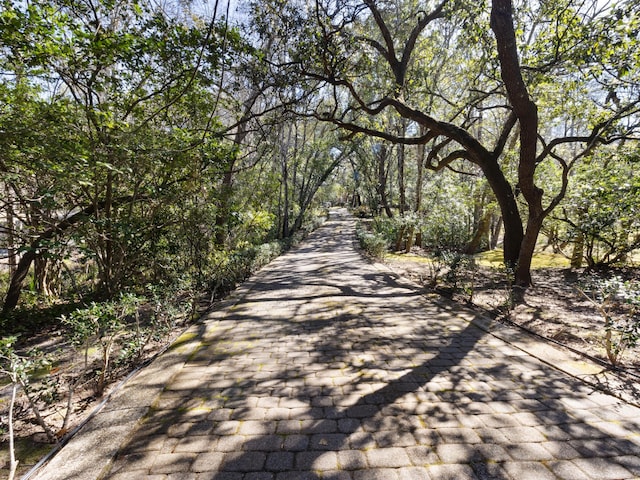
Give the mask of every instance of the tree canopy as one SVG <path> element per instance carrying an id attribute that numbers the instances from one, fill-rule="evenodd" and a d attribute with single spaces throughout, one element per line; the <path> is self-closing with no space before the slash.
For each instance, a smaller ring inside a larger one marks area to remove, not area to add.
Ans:
<path id="1" fill-rule="evenodd" d="M 638 64 L 637 43 L 638 8 L 630 3 L 603 5 L 599 2 L 547 2 L 514 4 L 510 1 L 474 2 L 444 2 L 351 2 L 317 1 L 300 9 L 293 1 L 285 8 L 265 7 L 265 1 L 254 5 L 261 21 L 280 24 L 297 36 L 276 70 L 286 69 L 302 85 L 312 86 L 313 103 L 301 113 L 331 122 L 350 134 L 348 139 L 360 134 L 397 144 L 428 145 L 427 167 L 437 170 L 467 161 L 480 167 L 496 198 L 505 224 L 505 263 L 515 268 L 519 284 L 529 285 L 531 259 L 543 222 L 565 197 L 574 165 L 599 147 L 637 139 L 639 95 L 637 81 Z M 551 189 L 540 178 L 542 170 L 560 177 Z"/>
<path id="2" fill-rule="evenodd" d="M 451 247 L 471 252 L 502 244 L 505 266 L 514 270 L 518 285 L 531 284 L 531 259 L 541 234 L 560 232 L 569 243 L 585 235 L 597 245 L 611 243 L 606 228 L 628 232 L 607 258 L 622 258 L 637 246 L 634 217 L 636 191 L 617 183 L 637 154 L 640 99 L 640 10 L 635 2 L 514 2 L 327 0 L 260 0 L 241 5 L 235 13 L 217 3 L 213 11 L 190 4 L 129 0 L 3 1 L 0 16 L 0 162 L 2 242 L 8 267 L 4 313 L 14 310 L 27 280 L 38 294 L 53 297 L 70 293 L 82 266 L 88 294 L 109 298 L 126 288 L 187 276 L 192 285 L 206 285 L 219 260 L 250 245 L 293 235 L 321 202 L 366 204 L 371 212 L 402 219 L 405 230 L 443 245 L 434 231 L 456 233 Z M 597 215 L 588 221 L 576 197 L 588 198 L 601 181 L 606 194 L 600 200 L 623 210 L 612 223 Z M 432 232 L 424 229 L 438 217 L 440 226 Z M 597 233 L 585 225 L 604 225 Z"/>

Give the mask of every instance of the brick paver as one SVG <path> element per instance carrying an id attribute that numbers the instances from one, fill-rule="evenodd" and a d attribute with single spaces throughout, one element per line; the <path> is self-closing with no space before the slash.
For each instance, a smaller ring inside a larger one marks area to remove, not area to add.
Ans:
<path id="1" fill-rule="evenodd" d="M 596 390 L 476 326 L 479 318 L 441 300 L 423 297 L 418 290 L 362 259 L 353 248 L 353 221 L 345 215 L 337 215 L 300 247 L 276 260 L 253 279 L 245 296 L 233 306 L 211 314 L 196 330 L 199 344 L 169 382 L 102 478 L 153 478 L 313 480 L 510 479 L 640 479 L 640 409 Z"/>

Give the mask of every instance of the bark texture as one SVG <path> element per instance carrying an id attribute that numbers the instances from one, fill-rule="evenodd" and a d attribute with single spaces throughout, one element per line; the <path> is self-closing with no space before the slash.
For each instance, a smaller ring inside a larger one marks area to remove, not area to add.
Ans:
<path id="1" fill-rule="evenodd" d="M 533 254 L 544 216 L 544 210 L 542 206 L 542 190 L 535 185 L 534 176 L 536 168 L 536 154 L 538 131 L 538 117 L 537 106 L 530 97 L 522 73 L 518 55 L 513 18 L 513 10 L 511 0 L 492 0 L 491 27 L 495 35 L 496 39 L 502 79 L 506 88 L 508 97 L 519 124 L 519 135 L 520 145 L 518 171 L 519 188 L 528 205 L 528 216 L 526 229 L 520 246 L 517 260 L 515 281 L 517 285 L 526 287 L 531 284 L 530 266 Z M 507 226 L 505 218 L 505 230 Z"/>

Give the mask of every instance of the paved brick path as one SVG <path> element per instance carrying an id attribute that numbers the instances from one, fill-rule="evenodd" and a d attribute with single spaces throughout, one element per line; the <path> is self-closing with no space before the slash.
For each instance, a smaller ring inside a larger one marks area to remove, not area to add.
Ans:
<path id="1" fill-rule="evenodd" d="M 352 248 L 352 221 L 339 214 L 300 248 L 280 258 L 257 276 L 247 293 L 236 305 L 215 313 L 194 332 L 198 343 L 177 373 L 170 379 L 129 441 L 125 443 L 103 479 L 311 480 L 498 479 L 640 479 L 640 409 L 595 390 L 477 327 L 472 314 L 456 311 L 451 305 L 420 296 L 416 290 L 364 261 Z"/>

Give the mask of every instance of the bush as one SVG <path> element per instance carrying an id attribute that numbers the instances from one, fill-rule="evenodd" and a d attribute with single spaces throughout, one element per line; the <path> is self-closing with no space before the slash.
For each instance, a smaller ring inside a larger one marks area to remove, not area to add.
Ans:
<path id="1" fill-rule="evenodd" d="M 380 233 L 367 231 L 360 223 L 356 229 L 356 235 L 360 246 L 366 253 L 368 255 L 381 260 L 388 249 L 388 243 L 384 234 Z"/>
<path id="2" fill-rule="evenodd" d="M 370 211 L 368 207 L 364 205 L 360 205 L 360 206 L 354 208 L 352 211 L 353 216 L 357 217 L 358 218 L 366 218 L 370 216 Z"/>
<path id="3" fill-rule="evenodd" d="M 415 213 L 410 213 L 392 218 L 380 217 L 375 217 L 371 223 L 371 231 L 384 239 L 388 246 L 392 246 L 397 250 L 405 250 L 409 251 L 413 244 L 414 237 L 417 233 L 421 233 L 422 241 L 422 246 L 438 255 L 442 252 L 461 251 L 465 248 L 471 238 L 472 232 L 469 223 L 465 222 L 462 214 L 457 215 L 450 212 L 437 210 L 423 217 Z"/>
<path id="4" fill-rule="evenodd" d="M 233 252 L 222 251 L 216 252 L 214 263 L 215 267 L 212 271 L 212 276 L 209 283 L 209 289 L 211 293 L 211 300 L 223 296 L 232 290 L 239 284 L 244 281 L 257 271 L 282 253 L 286 247 L 286 243 L 279 241 L 273 241 L 262 245 L 252 246 Z"/>
<path id="5" fill-rule="evenodd" d="M 583 255 L 589 267 L 593 268 L 603 266 L 626 263 L 629 254 L 640 247 L 640 177 L 636 174 L 640 160 L 637 153 L 626 155 L 608 152 L 601 157 L 596 156 L 588 161 L 577 170 L 572 180 L 575 184 L 563 202 L 562 216 L 558 219 L 565 223 L 565 231 L 559 233 L 560 241 L 570 242 L 578 246 L 578 253 Z"/>
<path id="6" fill-rule="evenodd" d="M 472 234 L 472 230 L 466 222 L 461 220 L 464 215 L 456 215 L 448 211 L 436 210 L 423 218 L 420 227 L 422 238 L 423 246 L 437 253 L 444 251 L 460 251 L 464 249 L 468 243 Z"/>
<path id="7" fill-rule="evenodd" d="M 385 217 L 375 217 L 369 224 L 369 230 L 375 234 L 380 236 L 384 239 L 388 246 L 391 246 L 396 240 L 398 232 L 398 223 L 393 219 Z M 364 227 L 364 223 L 360 224 Z"/>
<path id="8" fill-rule="evenodd" d="M 607 279 L 602 279 L 594 277 L 588 282 L 585 288 L 580 289 L 581 293 L 594 304 L 604 321 L 603 330 L 605 351 L 610 362 L 614 365 L 618 364 L 624 352 L 629 348 L 635 348 L 640 340 L 640 283 L 636 281 L 626 281 L 617 276 Z"/>
<path id="9" fill-rule="evenodd" d="M 85 371 L 88 367 L 89 350 L 97 344 L 101 353 L 100 365 L 97 370 L 97 375 L 95 387 L 96 394 L 102 395 L 107 383 L 111 367 L 111 354 L 118 335 L 124 333 L 125 327 L 124 321 L 125 311 L 120 311 L 119 306 L 114 302 L 108 302 L 100 303 L 92 302 L 88 307 L 74 311 L 70 315 L 62 317 L 62 322 L 67 328 L 71 343 L 76 350 L 83 352 L 85 363 Z"/>

